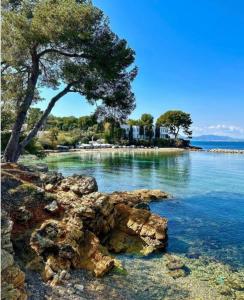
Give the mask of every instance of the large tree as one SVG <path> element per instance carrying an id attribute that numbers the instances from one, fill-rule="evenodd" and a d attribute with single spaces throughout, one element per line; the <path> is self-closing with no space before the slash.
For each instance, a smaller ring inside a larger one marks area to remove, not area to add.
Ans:
<path id="1" fill-rule="evenodd" d="M 175 139 L 177 139 L 179 134 L 180 130 L 190 138 L 192 134 L 192 132 L 190 129 L 192 122 L 190 114 L 184 112 L 182 111 L 176 110 L 174 111 L 168 111 L 159 117 L 156 122 L 157 126 L 163 126 L 168 128 L 171 134 L 173 134 Z"/>
<path id="2" fill-rule="evenodd" d="M 153 136 L 153 121 L 154 119 L 152 115 L 147 113 L 143 113 L 145 114 L 142 114 L 140 119 L 140 123 L 143 128 L 143 133 L 144 137 L 148 138 L 150 142 Z"/>
<path id="3" fill-rule="evenodd" d="M 93 104 L 99 100 L 99 105 L 111 107 L 130 113 L 135 107 L 133 94 L 131 90 L 131 82 L 136 75 L 137 69 L 128 69 L 134 61 L 134 51 L 128 47 L 126 42 L 111 31 L 107 20 L 103 15 L 102 11 L 92 5 L 91 1 L 59 0 L 42 0 L 8 1 L 4 0 L 3 4 L 2 41 L 2 105 L 10 105 L 16 112 L 16 116 L 9 141 L 4 154 L 4 160 L 16 162 L 26 146 L 44 124 L 56 102 L 68 93 L 77 93 L 86 98 L 89 103 Z M 47 107 L 40 118 L 33 127 L 24 140 L 20 141 L 21 128 L 25 122 L 28 111 L 33 104 L 41 98 L 39 93 L 41 88 L 51 88 L 57 91 L 55 96 L 51 98 Z"/>
<path id="4" fill-rule="evenodd" d="M 147 113 L 145 113 L 141 115 L 140 121 L 141 125 L 146 126 L 153 126 L 153 121 L 154 119 L 152 115 Z"/>

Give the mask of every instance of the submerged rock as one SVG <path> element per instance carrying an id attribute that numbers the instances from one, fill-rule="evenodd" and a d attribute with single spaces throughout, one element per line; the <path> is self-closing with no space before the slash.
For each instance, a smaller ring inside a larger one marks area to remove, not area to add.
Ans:
<path id="1" fill-rule="evenodd" d="M 186 268 L 184 262 L 177 257 L 168 254 L 166 257 L 168 261 L 167 260 L 166 266 L 169 271 L 168 274 L 175 279 L 178 278 L 183 277 L 187 275 L 186 270 Z"/>

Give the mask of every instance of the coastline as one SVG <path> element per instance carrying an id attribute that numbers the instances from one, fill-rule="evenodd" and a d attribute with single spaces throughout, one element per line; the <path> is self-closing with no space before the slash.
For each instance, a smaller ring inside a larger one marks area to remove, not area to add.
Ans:
<path id="1" fill-rule="evenodd" d="M 51 155 L 64 154 L 77 153 L 81 154 L 88 153 L 131 153 L 148 153 L 154 152 L 167 153 L 179 153 L 187 151 L 187 149 L 179 148 L 102 148 L 98 149 L 71 149 L 68 151 L 63 151 L 51 150 L 45 151 L 46 154 Z"/>
<path id="2" fill-rule="evenodd" d="M 214 149 L 204 149 L 192 148 L 187 149 L 192 152 L 200 152 L 211 153 L 215 153 L 232 154 L 244 154 L 244 150 L 238 149 L 220 149 L 222 148 Z"/>
<path id="3" fill-rule="evenodd" d="M 120 147 L 122 148 L 108 148 L 86 149 L 70 149 L 69 151 L 49 150 L 45 151 L 46 154 L 49 155 L 72 154 L 71 153 L 83 154 L 90 153 L 166 153 L 164 154 L 171 153 L 181 153 L 189 151 L 190 152 L 197 152 L 214 153 L 219 154 L 217 153 L 230 154 L 244 154 L 244 150 L 238 149 L 207 149 L 187 148 L 124 148 Z"/>

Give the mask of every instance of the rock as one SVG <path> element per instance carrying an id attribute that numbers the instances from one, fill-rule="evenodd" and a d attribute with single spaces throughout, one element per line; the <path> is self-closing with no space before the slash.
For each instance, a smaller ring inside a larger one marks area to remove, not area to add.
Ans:
<path id="1" fill-rule="evenodd" d="M 166 267 L 167 267 L 169 271 L 168 274 L 175 279 L 178 278 L 183 277 L 187 275 L 186 273 L 186 269 L 185 265 L 178 257 L 171 255 L 168 254 L 167 257 L 168 262 L 166 263 Z"/>
<path id="2" fill-rule="evenodd" d="M 55 185 L 50 183 L 49 182 L 46 186 L 45 184 L 45 191 L 49 192 L 53 192 L 55 189 Z"/>
<path id="3" fill-rule="evenodd" d="M 76 284 L 75 283 L 74 288 L 82 292 L 84 290 L 84 286 L 80 284 Z"/>
<path id="4" fill-rule="evenodd" d="M 53 213 L 57 212 L 59 208 L 57 202 L 58 201 L 53 200 L 55 201 L 53 201 L 49 204 L 45 206 L 45 209 L 50 212 Z"/>
<path id="5" fill-rule="evenodd" d="M 66 178 L 61 181 L 59 188 L 60 189 L 64 191 L 71 191 L 75 193 L 76 195 L 80 196 L 85 195 L 90 193 L 95 192 L 98 190 L 97 184 L 95 178 L 86 176 L 78 175 L 74 175 L 70 177 L 68 177 Z"/>
<path id="6" fill-rule="evenodd" d="M 141 202 L 143 203 L 139 203 L 134 206 L 134 208 L 143 209 L 150 211 L 150 207 L 147 203 Z"/>
<path id="7" fill-rule="evenodd" d="M 98 192 L 96 180 L 92 177 L 76 175 L 64 178 L 61 174 L 55 172 L 39 173 L 20 165 L 12 164 L 6 164 L 2 175 L 2 244 L 4 289 L 8 299 L 21 299 L 27 295 L 24 288 L 25 274 L 18 267 L 14 259 L 17 258 L 24 270 L 30 270 L 40 272 L 46 282 L 52 286 L 63 284 L 69 277 L 70 269 L 83 269 L 91 271 L 97 277 L 103 276 L 115 267 L 115 259 L 109 254 L 108 250 L 115 252 L 134 252 L 147 255 L 157 249 L 164 249 L 167 241 L 167 220 L 151 213 L 147 203 L 152 200 L 166 198 L 166 194 L 158 190 L 151 191 L 147 190 L 141 190 L 129 192 L 119 192 L 108 194 Z M 84 287 L 81 285 L 73 290 L 77 293 L 82 292 Z M 11 239 L 15 244 L 16 254 L 13 250 Z"/>
<path id="8" fill-rule="evenodd" d="M 117 204 L 116 207 L 117 212 L 117 216 L 115 220 L 115 228 L 112 232 L 107 242 L 109 249 L 116 252 L 126 251 L 131 252 L 135 252 L 147 255 L 157 249 L 162 249 L 166 246 L 167 236 L 167 220 L 151 213 L 147 211 L 148 210 L 132 208 L 123 204 Z"/>
<path id="9" fill-rule="evenodd" d="M 176 270 L 181 269 L 185 266 L 184 263 L 179 260 L 171 260 L 173 261 L 169 261 L 166 265 L 169 270 Z"/>
<path id="10" fill-rule="evenodd" d="M 128 192 L 114 192 L 109 195 L 110 198 L 113 203 L 125 204 L 130 206 L 133 207 L 138 204 L 143 203 L 148 203 L 152 201 L 160 200 L 164 199 L 169 198 L 168 194 L 159 190 L 152 190 L 143 189 L 139 190 L 136 190 Z"/>
<path id="11" fill-rule="evenodd" d="M 40 174 L 40 179 L 42 183 L 43 184 L 45 185 L 50 184 L 55 185 L 61 182 L 64 178 L 61 173 L 55 172 L 56 171 L 51 171 L 49 172 L 48 172 L 44 174 Z"/>
<path id="12" fill-rule="evenodd" d="M 33 216 L 32 213 L 23 206 L 22 206 L 18 208 L 17 207 L 15 214 L 15 219 L 18 221 L 16 222 L 24 223 L 28 222 L 32 217 Z"/>
<path id="13" fill-rule="evenodd" d="M 12 254 L 7 251 L 3 249 L 1 251 L 1 270 L 5 270 L 6 268 L 11 267 L 14 263 L 14 259 Z"/>
<path id="14" fill-rule="evenodd" d="M 19 266 L 15 263 L 13 253 L 13 249 L 10 235 L 12 230 L 13 222 L 10 221 L 8 215 L 3 209 L 1 212 L 1 271 L 1 299 L 14 299 L 23 300 L 27 299 L 27 295 L 25 289 L 25 274 L 20 270 Z"/>
<path id="15" fill-rule="evenodd" d="M 174 269 L 176 270 L 172 270 L 168 272 L 169 275 L 175 279 L 182 277 L 185 277 L 186 276 L 186 272 L 182 269 Z"/>
<path id="16" fill-rule="evenodd" d="M 36 171 L 43 172 L 48 172 L 48 165 L 43 163 L 39 163 L 35 164 L 35 167 Z"/>

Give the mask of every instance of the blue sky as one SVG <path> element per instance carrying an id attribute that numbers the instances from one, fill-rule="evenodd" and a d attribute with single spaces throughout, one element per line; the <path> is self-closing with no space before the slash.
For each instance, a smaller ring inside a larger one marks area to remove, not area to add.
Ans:
<path id="1" fill-rule="evenodd" d="M 244 0 L 172 0 L 168 1 L 156 0 L 97 0 L 93 3 L 102 9 L 109 18 L 112 29 L 121 37 L 126 39 L 128 43 L 136 52 L 136 64 L 139 69 L 139 73 L 133 85 L 133 90 L 136 96 L 137 107 L 131 117 L 137 118 L 144 112 L 150 113 L 156 118 L 167 110 L 178 109 L 191 113 L 194 123 L 193 127 L 194 135 L 207 134 L 217 134 L 244 137 Z M 73 93 L 64 97 L 53 110 L 53 115 L 73 115 L 78 116 L 91 113 L 94 108 L 85 103 L 84 99 Z M 45 90 L 42 95 L 47 99 L 52 95 L 51 91 Z M 48 102 L 44 101 L 37 106 L 44 108 Z"/>

